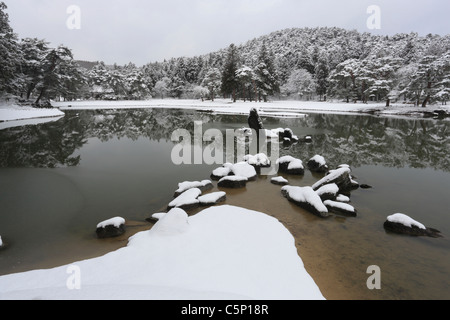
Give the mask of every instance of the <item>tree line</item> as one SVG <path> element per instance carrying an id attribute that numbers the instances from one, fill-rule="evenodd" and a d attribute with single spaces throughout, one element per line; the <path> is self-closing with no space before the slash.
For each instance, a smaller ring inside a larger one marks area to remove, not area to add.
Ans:
<path id="1" fill-rule="evenodd" d="M 70 49 L 64 46 L 53 48 L 43 39 L 19 39 L 10 26 L 5 4 L 0 1 L 0 95 L 4 98 L 14 98 L 37 106 L 48 105 L 51 99 L 124 99 L 173 98 L 214 99 L 218 97 L 247 101 L 266 101 L 273 99 L 329 100 L 338 99 L 349 103 L 353 102 L 384 101 L 388 107 L 392 101 L 424 106 L 433 103 L 446 103 L 449 98 L 450 66 L 450 36 L 430 35 L 421 38 L 415 33 L 380 36 L 337 28 L 295 28 L 278 31 L 240 45 L 232 44 L 227 48 L 201 56 L 173 58 L 159 62 L 150 63 L 139 67 L 132 63 L 124 65 L 107 65 L 103 62 L 85 62 L 75 60 Z"/>

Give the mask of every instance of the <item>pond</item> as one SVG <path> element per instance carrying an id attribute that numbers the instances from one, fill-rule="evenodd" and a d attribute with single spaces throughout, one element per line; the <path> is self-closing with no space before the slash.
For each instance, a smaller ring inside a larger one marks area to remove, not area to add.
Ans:
<path id="1" fill-rule="evenodd" d="M 448 191 L 450 187 L 449 122 L 444 120 L 387 118 L 370 116 L 309 114 L 298 118 L 262 118 L 266 129 L 289 127 L 299 137 L 311 135 L 312 143 L 301 142 L 281 146 L 280 155 L 291 155 L 306 161 L 316 154 L 323 155 L 330 167 L 348 163 L 357 182 L 372 185 L 370 189 L 358 189 L 351 192 L 351 203 L 358 211 L 357 217 L 333 216 L 327 219 L 319 218 L 290 203 L 281 195 L 280 187 L 270 183 L 270 177 L 261 176 L 244 189 L 228 190 L 226 203 L 264 212 L 279 219 L 294 236 L 298 250 L 306 268 L 328 299 L 450 299 L 450 220 Z M 146 219 L 153 213 L 165 210 L 179 182 L 207 179 L 218 164 L 174 165 L 170 156 L 176 143 L 171 141 L 172 133 L 179 128 L 194 133 L 194 121 L 202 121 L 204 130 L 215 128 L 223 131 L 248 127 L 246 115 L 219 115 L 206 112 L 154 108 L 156 109 L 66 111 L 66 116 L 60 120 L 36 125 L 9 128 L 0 131 L 0 235 L 8 247 L 0 251 L 0 275 L 40 268 L 48 268 L 101 255 L 125 245 L 129 236 L 152 226 Z M 412 237 L 389 233 L 382 228 L 386 217 L 397 212 L 406 214 L 421 222 L 442 232 L 443 238 Z M 110 240 L 96 239 L 95 232 L 96 223 L 117 216 L 127 219 L 127 233 L 122 237 Z M 292 185 L 310 186 L 322 176 L 306 170 L 304 176 L 286 176 Z M 380 266 L 381 274 L 381 289 L 369 290 L 366 283 L 370 275 L 366 269 L 372 265 Z"/>

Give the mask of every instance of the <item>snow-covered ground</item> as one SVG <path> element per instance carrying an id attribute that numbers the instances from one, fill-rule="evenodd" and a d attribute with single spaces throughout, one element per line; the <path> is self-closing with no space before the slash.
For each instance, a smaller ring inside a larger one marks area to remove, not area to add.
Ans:
<path id="1" fill-rule="evenodd" d="M 38 270 L 4 276 L 0 277 L 0 299 L 39 299 L 86 300 L 95 299 L 120 300 L 143 299 L 166 300 L 226 300 L 241 299 L 272 300 L 320 300 L 325 299 L 316 284 L 306 271 L 297 251 L 294 238 L 282 224 L 274 218 L 262 213 L 228 205 L 210 207 L 189 218 L 184 210 L 176 208 L 161 216 L 160 220 L 148 231 L 140 232 L 129 239 L 128 246 L 100 257 L 46 270 Z"/>
<path id="2" fill-rule="evenodd" d="M 86 101 L 64 102 L 54 102 L 53 105 L 63 110 L 103 109 L 128 108 L 175 108 L 213 111 L 214 113 L 248 114 L 251 108 L 257 108 L 260 115 L 270 115 L 284 117 L 302 117 L 306 113 L 316 112 L 319 113 L 355 114 L 373 112 L 382 115 L 419 115 L 425 111 L 433 111 L 437 109 L 445 110 L 450 114 L 450 106 L 445 106 L 435 105 L 424 108 L 400 104 L 393 104 L 387 109 L 383 103 L 370 103 L 366 104 L 360 103 L 326 102 L 308 101 L 274 101 L 266 103 L 246 102 L 239 101 L 234 103 L 227 99 L 217 99 L 213 101 L 188 100 L 168 99 L 153 99 L 144 101 Z"/>
<path id="3" fill-rule="evenodd" d="M 444 110 L 450 114 L 450 106 L 442 106 L 434 105 L 426 108 L 416 107 L 400 104 L 394 104 L 387 109 L 384 104 L 368 103 L 370 104 L 355 103 L 329 102 L 305 101 L 274 101 L 266 103 L 246 102 L 239 101 L 234 103 L 227 99 L 218 99 L 214 101 L 209 101 L 174 99 L 154 99 L 142 101 L 99 101 L 95 100 L 83 101 L 61 102 L 53 102 L 54 109 L 38 109 L 30 107 L 24 107 L 0 102 L 0 117 L 1 129 L 21 124 L 15 122 L 30 119 L 41 119 L 55 117 L 60 117 L 64 116 L 64 110 L 109 109 L 164 108 L 173 108 L 209 111 L 221 114 L 249 114 L 251 108 L 257 108 L 261 116 L 292 117 L 303 117 L 307 113 L 322 113 L 345 114 L 375 113 L 380 115 L 391 116 L 405 115 L 410 116 L 421 116 L 424 111 Z M 38 123 L 40 122 L 31 122 L 28 124 Z"/>
<path id="4" fill-rule="evenodd" d="M 13 121 L 30 119 L 43 118 L 56 117 L 60 117 L 64 116 L 64 112 L 63 112 L 56 108 L 51 109 L 45 108 L 35 108 L 24 106 L 20 106 L 13 104 L 0 103 L 0 121 Z"/>

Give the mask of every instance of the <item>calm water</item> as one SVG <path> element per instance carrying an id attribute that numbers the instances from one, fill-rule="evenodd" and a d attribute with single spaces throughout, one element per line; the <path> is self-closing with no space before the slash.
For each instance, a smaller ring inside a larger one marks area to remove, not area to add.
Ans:
<path id="1" fill-rule="evenodd" d="M 351 204 L 359 211 L 356 219 L 336 216 L 323 220 L 294 206 L 281 196 L 280 187 L 271 184 L 268 177 L 261 177 L 242 190 L 228 191 L 227 203 L 262 211 L 278 218 L 296 238 L 296 244 L 308 270 L 329 299 L 450 299 L 450 220 L 448 191 L 450 187 L 449 121 L 310 114 L 303 118 L 289 119 L 263 118 L 266 128 L 289 127 L 299 136 L 312 135 L 313 143 L 299 143 L 281 148 L 280 155 L 289 154 L 306 161 L 315 154 L 323 155 L 331 167 L 344 163 L 350 164 L 358 182 L 372 185 L 372 189 L 359 189 L 351 192 Z M 248 126 L 246 116 L 216 115 L 191 111 L 147 109 L 137 110 L 70 111 L 61 120 L 39 125 L 10 128 L 0 131 L 0 235 L 8 247 L 0 251 L 0 275 L 33 269 L 51 267 L 99 255 L 125 244 L 129 234 L 152 226 L 144 220 L 155 212 L 164 210 L 179 182 L 208 179 L 210 174 L 218 165 L 172 165 L 171 153 L 175 144 L 169 140 L 174 130 L 182 128 L 194 133 L 194 121 L 203 121 L 203 129 L 216 128 L 223 131 Z M 397 212 L 405 213 L 426 225 L 441 230 L 445 237 L 437 239 L 402 236 L 386 232 L 383 227 L 386 217 Z M 105 241 L 95 239 L 96 223 L 115 216 L 125 217 L 130 225 L 124 238 Z M 377 264 L 381 270 L 382 290 L 368 290 L 366 268 Z M 287 177 L 293 185 L 311 185 L 321 177 L 307 171 L 303 177 Z"/>

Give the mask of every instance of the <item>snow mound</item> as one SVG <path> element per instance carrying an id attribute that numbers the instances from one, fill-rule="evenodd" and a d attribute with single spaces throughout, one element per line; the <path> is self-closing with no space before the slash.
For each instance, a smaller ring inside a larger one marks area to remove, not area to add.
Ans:
<path id="1" fill-rule="evenodd" d="M 112 218 L 99 223 L 97 226 L 97 228 L 104 228 L 107 226 L 113 226 L 117 228 L 118 228 L 122 225 L 125 224 L 125 219 L 121 217 L 114 217 L 116 218 Z"/>
<path id="2" fill-rule="evenodd" d="M 410 228 L 413 226 L 420 228 L 418 229 L 426 229 L 426 227 L 421 223 L 404 214 L 400 213 L 396 213 L 387 217 L 387 220 L 390 222 L 399 223 L 407 227 L 411 227 Z"/>
<path id="3" fill-rule="evenodd" d="M 71 266 L 77 266 L 80 271 L 81 290 L 70 290 L 67 285 L 71 276 L 68 272 L 68 265 L 46 270 L 40 270 L 8 275 L 0 277 L 0 299 L 26 300 L 31 299 L 86 300 L 137 300 L 143 299 L 204 300 L 208 299 L 227 300 L 245 299 L 264 300 L 289 300 L 324 299 L 318 287 L 305 269 L 302 261 L 298 254 L 294 238 L 278 220 L 262 213 L 232 206 L 225 205 L 209 208 L 189 218 L 182 209 L 173 209 L 158 221 L 151 230 L 138 233 L 129 239 L 128 246 L 98 258 L 76 262 Z"/>

